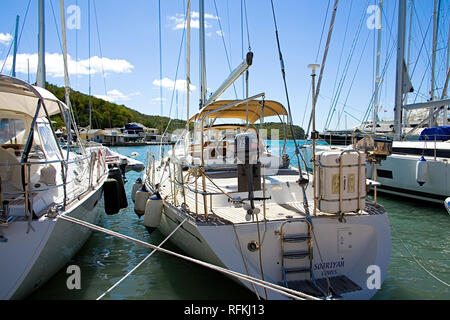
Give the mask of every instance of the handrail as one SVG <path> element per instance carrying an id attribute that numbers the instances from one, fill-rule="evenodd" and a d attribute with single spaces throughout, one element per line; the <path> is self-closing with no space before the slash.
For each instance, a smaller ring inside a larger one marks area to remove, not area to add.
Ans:
<path id="1" fill-rule="evenodd" d="M 69 203 L 71 203 L 87 192 L 93 187 L 94 179 L 92 179 L 93 171 L 95 165 L 95 161 L 100 161 L 94 154 L 96 153 L 92 153 L 84 157 L 70 160 L 48 160 L 37 162 L 27 162 L 5 163 L 0 163 L 0 166 L 20 166 L 29 169 L 24 171 L 26 174 L 26 182 L 24 190 L 20 190 L 12 192 L 2 192 L 2 195 L 21 195 L 25 196 L 25 204 L 27 208 L 29 205 L 30 193 L 36 193 L 56 189 L 63 187 L 64 189 L 64 199 L 60 202 L 64 204 L 64 208 Z M 67 202 L 68 193 L 65 186 L 72 183 L 76 183 L 77 179 L 75 178 L 67 182 L 63 176 L 63 183 L 52 185 L 42 188 L 31 189 L 29 186 L 31 185 L 31 181 L 30 170 L 31 166 L 51 164 L 55 164 L 60 163 L 64 167 L 70 164 L 82 162 L 85 161 L 89 161 L 89 183 L 86 187 L 81 189 L 80 192 L 75 194 L 71 200 Z M 96 178 L 97 186 L 100 179 L 107 175 L 108 171 L 106 167 L 105 167 L 102 173 Z M 26 211 L 29 212 L 28 207 Z"/>

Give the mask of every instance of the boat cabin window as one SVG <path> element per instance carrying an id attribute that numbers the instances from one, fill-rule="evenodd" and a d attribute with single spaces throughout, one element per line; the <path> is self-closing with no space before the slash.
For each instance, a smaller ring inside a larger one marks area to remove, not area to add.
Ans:
<path id="1" fill-rule="evenodd" d="M 58 158 L 59 151 L 58 150 L 58 145 L 57 147 L 56 141 L 47 123 L 38 123 L 38 128 L 41 141 L 43 149 L 48 158 Z"/>
<path id="2" fill-rule="evenodd" d="M 23 120 L 14 118 L 0 118 L 0 144 L 4 145 L 5 144 L 9 144 L 13 145 L 24 144 L 27 137 L 25 135 L 25 125 Z"/>

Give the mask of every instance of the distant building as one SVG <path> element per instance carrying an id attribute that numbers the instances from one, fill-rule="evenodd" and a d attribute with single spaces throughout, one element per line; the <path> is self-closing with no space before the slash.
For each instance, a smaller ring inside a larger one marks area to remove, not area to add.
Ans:
<path id="1" fill-rule="evenodd" d="M 83 140 L 96 142 L 112 146 L 116 145 L 139 144 L 144 144 L 147 142 L 155 142 L 168 141 L 168 138 L 163 139 L 159 132 L 159 130 L 155 128 L 148 128 L 139 123 L 128 123 L 122 128 L 93 129 L 81 128 L 80 131 L 80 136 Z"/>
<path id="2" fill-rule="evenodd" d="M 93 129 L 81 128 L 79 132 L 80 133 L 80 137 L 82 140 L 89 141 L 95 141 L 96 136 L 97 132 L 101 131 L 101 129 Z"/>

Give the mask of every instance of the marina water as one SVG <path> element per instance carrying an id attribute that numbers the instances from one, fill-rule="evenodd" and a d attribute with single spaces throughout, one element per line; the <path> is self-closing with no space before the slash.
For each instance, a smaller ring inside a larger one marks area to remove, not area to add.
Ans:
<path id="1" fill-rule="evenodd" d="M 386 279 L 378 293 L 372 298 L 378 300 L 409 300 L 450 299 L 450 288 L 438 280 L 450 283 L 450 218 L 443 204 L 432 204 L 416 200 L 378 193 L 378 202 L 386 208 L 391 226 L 392 248 L 390 264 Z M 157 251 L 139 268 L 103 298 L 115 300 L 210 300 L 219 299 L 246 300 L 256 299 L 256 295 L 228 278 L 217 272 Z M 124 276 L 148 255 L 152 249 L 97 232 L 93 232 L 91 237 L 70 263 L 32 295 L 28 299 L 95 300 Z M 157 245 L 165 239 L 158 230 L 149 235 L 135 213 L 131 195 L 131 189 L 134 182 L 141 174 L 133 171 L 127 173 L 126 189 L 129 206 L 112 217 L 103 213 L 98 223 L 102 227 Z M 157 156 L 159 152 L 159 146 L 114 147 L 113 150 L 130 157 L 133 152 L 139 153 L 136 159 L 145 163 L 147 149 Z M 78 265 L 81 271 L 81 289 L 68 290 L 67 284 L 69 275 L 66 271 L 69 265 Z M 294 146 L 292 141 L 288 141 L 287 152 L 293 160 Z M 163 247 L 176 252 L 183 253 L 168 241 Z M 103 207 L 103 201 L 99 205 Z"/>

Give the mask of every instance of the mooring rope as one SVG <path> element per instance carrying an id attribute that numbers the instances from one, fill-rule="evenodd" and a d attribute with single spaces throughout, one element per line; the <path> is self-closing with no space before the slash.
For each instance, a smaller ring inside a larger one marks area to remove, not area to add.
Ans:
<path id="1" fill-rule="evenodd" d="M 129 241 L 131 241 L 142 245 L 168 254 L 197 264 L 237 278 L 269 289 L 275 292 L 286 296 L 287 297 L 298 300 L 303 300 L 307 299 L 312 300 L 322 300 L 318 298 L 295 290 L 294 290 L 271 283 L 224 268 L 199 260 L 162 248 L 156 246 L 138 239 L 112 231 L 78 219 L 64 215 L 59 215 L 58 218 L 76 224 L 110 235 Z"/>
<path id="2" fill-rule="evenodd" d="M 398 238 L 403 246 L 408 252 L 413 259 L 418 265 L 421 268 L 428 274 L 436 280 L 442 284 L 448 287 L 450 287 L 450 285 L 433 274 L 422 265 L 413 254 L 403 241 L 399 235 L 399 234 L 395 228 L 391 225 L 391 229 L 396 233 Z"/>
<path id="3" fill-rule="evenodd" d="M 129 272 L 111 287 L 96 299 L 96 300 L 100 300 L 101 299 L 118 285 L 122 282 L 146 261 L 158 250 L 155 249 L 148 255 L 137 265 Z M 189 219 L 185 218 L 159 245 L 158 246 L 159 249 L 182 225 Z"/>

